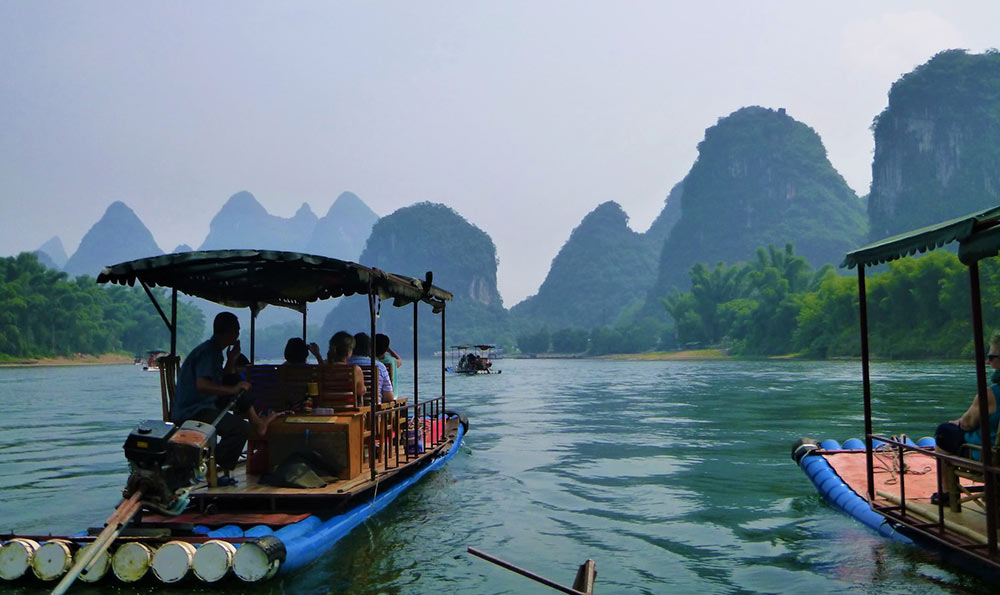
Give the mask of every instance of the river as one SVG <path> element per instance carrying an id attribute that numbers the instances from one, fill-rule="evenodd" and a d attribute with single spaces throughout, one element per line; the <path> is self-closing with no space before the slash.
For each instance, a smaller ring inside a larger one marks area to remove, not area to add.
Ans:
<path id="1" fill-rule="evenodd" d="M 555 592 L 466 553 L 470 545 L 560 582 L 571 584 L 577 566 L 589 557 L 597 561 L 597 593 L 984 593 L 994 588 L 919 548 L 886 542 L 823 502 L 789 456 L 792 443 L 801 435 L 842 440 L 863 434 L 859 362 L 524 360 L 496 360 L 501 375 L 448 378 L 448 407 L 468 413 L 471 428 L 462 450 L 442 470 L 429 475 L 306 570 L 261 585 L 228 584 L 246 593 L 439 593 L 510 594 Z M 127 476 L 121 445 L 138 420 L 159 417 L 158 376 L 131 366 L 0 368 L 0 525 L 21 532 L 72 532 L 102 523 L 116 503 Z M 975 386 L 970 363 L 877 363 L 873 368 L 876 431 L 919 438 L 966 409 Z M 437 392 L 441 378 L 421 361 L 423 394 Z M 0 584 L 2 592 L 42 593 L 35 582 Z M 217 591 L 192 582 L 157 592 Z M 147 593 L 151 584 L 127 587 L 114 583 L 116 593 Z M 78 583 L 73 592 L 98 594 L 103 589 Z M 404 383 L 413 381 L 410 368 L 402 368 Z"/>

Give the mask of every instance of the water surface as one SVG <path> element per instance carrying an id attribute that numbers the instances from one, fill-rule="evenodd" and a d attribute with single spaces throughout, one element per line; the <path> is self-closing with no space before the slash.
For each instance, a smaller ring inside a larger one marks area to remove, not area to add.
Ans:
<path id="1" fill-rule="evenodd" d="M 449 408 L 466 411 L 472 424 L 464 447 L 443 470 L 430 475 L 304 571 L 261 585 L 237 585 L 247 593 L 554 593 L 465 552 L 470 545 L 568 585 L 585 558 L 597 560 L 598 593 L 983 593 L 993 588 L 921 549 L 887 542 L 824 503 L 789 456 L 792 443 L 801 435 L 841 440 L 861 436 L 864 427 L 858 362 L 736 361 L 670 362 L 582 360 L 497 360 L 502 375 L 448 378 Z M 140 419 L 160 417 L 158 376 L 131 366 L 0 369 L 0 524 L 20 532 L 73 532 L 103 523 L 120 496 L 128 472 L 120 446 Z M 876 431 L 919 438 L 965 410 L 975 389 L 971 365 L 919 363 L 875 364 L 873 372 Z M 429 395 L 440 390 L 439 375 L 422 363 L 422 391 Z M 221 591 L 195 582 L 161 592 Z M 121 593 L 149 593 L 150 584 L 131 587 L 105 582 Z M 30 583 L 2 584 L 9 592 L 43 592 Z M 101 589 L 78 584 L 73 592 L 98 593 Z M 413 380 L 404 366 L 404 383 Z"/>

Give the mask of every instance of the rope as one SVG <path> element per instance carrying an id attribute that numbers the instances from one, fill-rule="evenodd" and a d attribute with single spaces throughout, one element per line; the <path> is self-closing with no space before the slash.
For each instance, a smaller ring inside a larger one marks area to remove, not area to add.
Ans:
<path id="1" fill-rule="evenodd" d="M 921 470 L 915 470 L 906 464 L 906 456 L 920 453 L 906 450 L 900 458 L 896 445 L 886 444 L 881 444 L 873 450 L 873 469 L 874 473 L 888 473 L 892 476 L 885 481 L 885 485 L 896 485 L 900 473 L 908 473 L 912 475 L 922 475 L 934 470 L 929 464 Z M 898 436 L 891 436 L 892 441 L 905 443 L 907 438 L 905 434 Z"/>

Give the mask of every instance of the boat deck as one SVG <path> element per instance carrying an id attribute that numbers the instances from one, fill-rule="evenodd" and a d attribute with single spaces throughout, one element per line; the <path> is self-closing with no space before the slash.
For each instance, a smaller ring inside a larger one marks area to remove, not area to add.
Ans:
<path id="1" fill-rule="evenodd" d="M 365 461 L 358 474 L 348 479 L 318 473 L 319 477 L 326 482 L 325 486 L 313 488 L 284 487 L 260 483 L 261 475 L 248 472 L 246 462 L 239 463 L 232 476 L 237 482 L 235 486 L 209 487 L 205 482 L 191 488 L 191 506 L 185 515 L 222 512 L 240 515 L 246 513 L 291 513 L 310 512 L 335 513 L 356 497 L 382 486 L 387 486 L 445 452 L 452 446 L 459 424 L 456 417 L 444 424 L 442 440 L 435 446 L 428 445 L 423 453 L 407 454 L 402 446 L 389 449 L 389 453 L 380 453 L 375 466 L 376 476 L 372 479 L 369 463 Z M 143 519 L 166 523 L 179 522 L 191 522 L 161 515 L 147 514 Z"/>
<path id="2" fill-rule="evenodd" d="M 914 525 L 938 524 L 941 520 L 948 529 L 975 543 L 987 544 L 985 511 L 975 504 L 965 503 L 960 513 L 931 503 L 931 497 L 938 489 L 936 460 L 931 456 L 912 451 L 905 454 L 906 472 L 902 477 L 898 474 L 895 455 L 876 455 L 874 479 L 876 497 L 872 504 L 877 511 L 891 514 L 896 518 L 910 516 Z M 821 454 L 844 482 L 863 498 L 867 495 L 866 451 L 819 451 L 814 454 Z M 938 516 L 943 509 L 943 517 Z M 962 480 L 966 484 L 972 483 Z"/>

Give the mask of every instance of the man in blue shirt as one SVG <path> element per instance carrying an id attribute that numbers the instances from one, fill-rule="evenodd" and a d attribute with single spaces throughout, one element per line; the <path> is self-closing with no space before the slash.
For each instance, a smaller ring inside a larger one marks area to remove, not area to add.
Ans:
<path id="1" fill-rule="evenodd" d="M 363 333 L 359 333 L 354 336 L 355 341 L 355 345 L 352 357 L 346 361 L 348 364 L 361 366 L 363 368 L 371 366 L 371 353 L 372 345 L 371 340 L 367 334 Z M 381 397 L 379 401 L 383 403 L 394 401 L 395 397 L 392 383 L 385 365 L 376 360 L 375 363 L 378 375 L 379 390 Z M 368 387 L 370 393 L 372 387 Z"/>
<path id="2" fill-rule="evenodd" d="M 198 346 L 188 354 L 180 369 L 171 416 L 172 421 L 179 425 L 188 420 L 195 420 L 211 423 L 221 411 L 221 406 L 229 402 L 230 398 L 250 388 L 250 383 L 244 380 L 228 385 L 223 383 L 223 374 L 234 372 L 240 351 L 239 336 L 240 328 L 238 318 L 230 312 L 220 312 L 213 321 L 213 337 Z M 230 412 L 225 415 L 216 426 L 216 432 L 221 439 L 216 448 L 216 461 L 224 476 L 219 479 L 220 485 L 231 485 L 235 483 L 228 475 L 235 467 L 248 436 L 249 421 Z M 227 361 L 224 369 L 222 350 L 226 350 Z M 256 416 L 251 407 L 250 417 Z"/>

